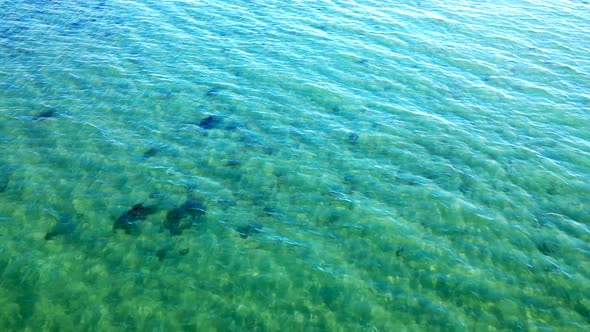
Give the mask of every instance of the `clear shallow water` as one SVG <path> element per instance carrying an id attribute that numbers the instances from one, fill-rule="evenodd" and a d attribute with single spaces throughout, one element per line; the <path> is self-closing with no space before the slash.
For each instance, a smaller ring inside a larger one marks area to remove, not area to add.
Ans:
<path id="1" fill-rule="evenodd" d="M 590 6 L 582 1 L 462 1 L 451 5 L 436 1 L 379 2 L 375 1 L 17 1 L 0 1 L 0 329 L 5 330 L 201 330 L 464 331 L 513 330 L 576 331 L 590 328 L 590 43 Z M 205 216 L 181 219 L 182 233 L 174 235 L 166 227 L 169 214 L 190 199 L 206 205 Z M 114 223 L 137 203 L 155 209 L 135 222 L 132 234 L 113 229 Z"/>

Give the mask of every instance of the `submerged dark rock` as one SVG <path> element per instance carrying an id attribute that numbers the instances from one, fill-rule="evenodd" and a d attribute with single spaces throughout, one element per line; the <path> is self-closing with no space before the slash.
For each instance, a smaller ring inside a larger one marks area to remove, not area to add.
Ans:
<path id="1" fill-rule="evenodd" d="M 210 115 L 200 121 L 198 126 L 204 129 L 212 129 L 217 127 L 222 123 L 222 119 L 220 116 L 216 115 Z"/>
<path id="2" fill-rule="evenodd" d="M 230 131 L 234 131 L 240 129 L 246 128 L 246 126 L 244 123 L 236 122 L 235 121 L 226 124 L 223 129 Z"/>
<path id="3" fill-rule="evenodd" d="M 269 206 L 267 206 L 263 208 L 263 212 L 265 215 L 272 216 L 276 216 L 280 214 L 279 210 L 277 208 Z"/>
<path id="4" fill-rule="evenodd" d="M 397 257 L 398 257 L 402 256 L 405 252 L 405 248 L 400 246 L 401 247 L 398 247 L 395 253 Z"/>
<path id="5" fill-rule="evenodd" d="M 163 248 L 156 251 L 156 257 L 157 257 L 159 261 L 163 261 L 166 258 L 167 254 L 167 249 L 166 249 Z"/>
<path id="6" fill-rule="evenodd" d="M 57 111 L 54 109 L 49 109 L 44 111 L 43 111 L 32 117 L 33 120 L 42 120 L 54 117 L 57 115 Z"/>
<path id="7" fill-rule="evenodd" d="M 100 0 L 102 1 L 98 1 L 100 2 L 94 6 L 94 9 L 97 10 L 103 10 L 106 6 L 106 2 L 108 1 L 104 0 Z"/>
<path id="8" fill-rule="evenodd" d="M 262 224 L 258 223 L 248 223 L 250 224 L 239 226 L 236 230 L 242 239 L 246 239 L 250 236 L 258 233 L 262 230 L 263 226 Z"/>
<path id="9" fill-rule="evenodd" d="M 0 169 L 0 193 L 1 193 L 7 190 L 11 181 L 11 178 L 14 170 L 12 166 L 10 165 L 3 165 Z"/>
<path id="10" fill-rule="evenodd" d="M 7 190 L 10 182 L 10 176 L 9 178 L 8 174 L 0 174 L 0 193 L 1 193 Z"/>
<path id="11" fill-rule="evenodd" d="M 211 96 L 219 94 L 222 90 L 221 88 L 217 87 L 212 87 L 207 91 L 206 96 Z"/>
<path id="12" fill-rule="evenodd" d="M 359 134 L 355 132 L 351 132 L 347 134 L 346 140 L 350 143 L 357 143 L 359 139 Z"/>
<path id="13" fill-rule="evenodd" d="M 547 256 L 551 256 L 553 255 L 557 252 L 558 248 L 556 244 L 551 242 L 545 241 L 541 242 L 537 244 L 537 249 L 542 253 Z"/>
<path id="14" fill-rule="evenodd" d="M 74 232 L 76 228 L 78 223 L 70 217 L 61 217 L 58 221 L 46 234 L 44 238 L 46 240 L 52 240 L 58 236 L 68 235 Z"/>
<path id="15" fill-rule="evenodd" d="M 65 223 L 58 222 L 49 232 L 47 232 L 44 238 L 46 240 L 52 240 L 56 237 L 61 235 L 65 235 L 73 233 L 77 225 L 73 222 Z"/>
<path id="16" fill-rule="evenodd" d="M 164 222 L 164 227 L 169 230 L 172 235 L 180 235 L 182 231 L 191 227 L 192 225 L 198 218 L 206 213 L 206 207 L 201 203 L 193 199 L 189 199 L 180 206 L 168 212 L 166 219 Z"/>
<path id="17" fill-rule="evenodd" d="M 331 307 L 333 307 L 337 302 L 340 297 L 340 291 L 337 287 L 333 286 L 324 286 L 319 289 L 319 294 L 318 294 L 326 306 Z"/>
<path id="18" fill-rule="evenodd" d="M 151 147 L 143 153 L 143 157 L 144 159 L 148 159 L 148 158 L 152 157 L 161 152 L 162 149 L 158 147 Z"/>
<path id="19" fill-rule="evenodd" d="M 172 246 L 167 246 L 157 250 L 154 255 L 159 259 L 157 260 L 161 262 L 169 258 L 178 258 L 184 256 L 188 254 L 190 250 L 189 248 L 181 248 L 175 251 Z"/>
<path id="20" fill-rule="evenodd" d="M 158 210 L 153 206 L 144 206 L 143 203 L 140 203 L 135 205 L 129 210 L 124 213 L 114 222 L 113 229 L 115 232 L 118 228 L 124 230 L 127 234 L 131 234 L 137 231 L 138 227 L 137 222 L 146 219 L 148 215 L 155 213 Z"/>

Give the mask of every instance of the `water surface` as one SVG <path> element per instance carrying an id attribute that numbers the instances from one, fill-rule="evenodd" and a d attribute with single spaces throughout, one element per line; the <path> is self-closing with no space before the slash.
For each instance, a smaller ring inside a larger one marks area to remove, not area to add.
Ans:
<path id="1" fill-rule="evenodd" d="M 38 330 L 151 331 L 264 330 L 331 331 L 580 331 L 590 329 L 590 43 L 590 6 L 584 1 L 376 1 L 130 1 L 110 0 L 56 1 L 0 0 L 0 328 L 4 331 Z"/>

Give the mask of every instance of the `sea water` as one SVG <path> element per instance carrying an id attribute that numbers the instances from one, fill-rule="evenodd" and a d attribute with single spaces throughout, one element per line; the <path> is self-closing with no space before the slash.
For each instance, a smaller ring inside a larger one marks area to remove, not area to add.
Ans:
<path id="1" fill-rule="evenodd" d="M 0 327 L 2 331 L 580 331 L 590 329 L 590 7 L 587 1 L 511 0 L 457 1 L 297 0 L 190 0 L 179 1 L 68 0 L 60 1 L 0 0 Z"/>

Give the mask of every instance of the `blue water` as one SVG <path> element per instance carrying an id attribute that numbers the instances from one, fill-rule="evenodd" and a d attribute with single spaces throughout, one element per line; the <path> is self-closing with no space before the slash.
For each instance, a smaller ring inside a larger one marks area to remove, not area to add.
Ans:
<path id="1" fill-rule="evenodd" d="M 101 0 L 64 1 L 0 0 L 0 331 L 276 331 L 582 331 L 590 329 L 590 7 L 586 1 L 307 1 L 135 1 Z"/>

